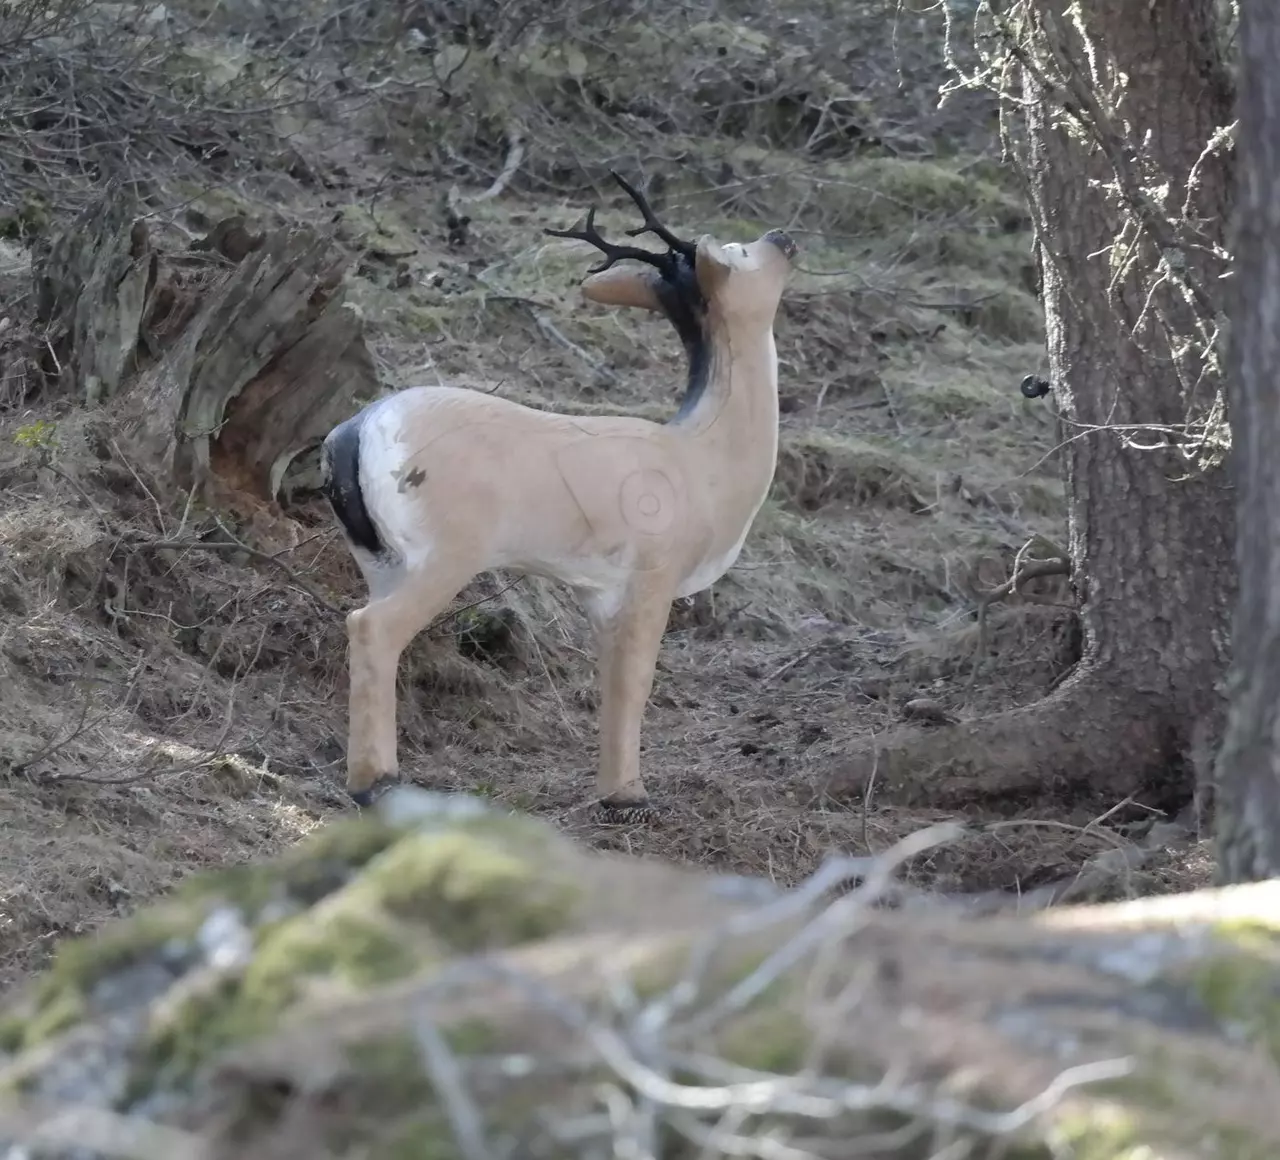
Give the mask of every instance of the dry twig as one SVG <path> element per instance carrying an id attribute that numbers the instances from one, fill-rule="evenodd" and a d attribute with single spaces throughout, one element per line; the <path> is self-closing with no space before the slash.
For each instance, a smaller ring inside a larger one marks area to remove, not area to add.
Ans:
<path id="1" fill-rule="evenodd" d="M 978 593 L 976 601 L 978 632 L 974 658 L 967 689 L 971 690 L 981 666 L 987 642 L 987 614 L 990 606 L 1016 592 L 1022 596 L 1022 586 L 1036 578 L 1070 575 L 1071 565 L 1069 557 L 1044 537 L 1037 535 L 1025 542 L 1016 554 L 1009 579 L 994 589 Z M 1045 548 L 1052 554 L 1042 558 L 1032 558 L 1029 553 L 1037 544 Z"/>

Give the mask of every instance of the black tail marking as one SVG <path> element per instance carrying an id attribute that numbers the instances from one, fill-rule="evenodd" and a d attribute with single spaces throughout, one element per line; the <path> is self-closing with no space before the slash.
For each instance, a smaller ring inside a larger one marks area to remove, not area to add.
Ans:
<path id="1" fill-rule="evenodd" d="M 374 555 L 380 555 L 385 548 L 372 522 L 363 497 L 359 476 L 360 434 L 367 412 L 361 411 L 334 428 L 325 439 L 322 448 L 322 489 L 335 515 L 354 545 Z"/>

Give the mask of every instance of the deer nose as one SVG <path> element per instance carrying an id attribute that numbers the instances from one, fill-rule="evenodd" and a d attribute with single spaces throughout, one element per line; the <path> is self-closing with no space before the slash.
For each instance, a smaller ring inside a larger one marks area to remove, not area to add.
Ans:
<path id="1" fill-rule="evenodd" d="M 766 234 L 764 239 L 779 248 L 788 260 L 792 260 L 798 252 L 798 246 L 794 239 L 786 232 L 782 230 L 771 230 Z"/>

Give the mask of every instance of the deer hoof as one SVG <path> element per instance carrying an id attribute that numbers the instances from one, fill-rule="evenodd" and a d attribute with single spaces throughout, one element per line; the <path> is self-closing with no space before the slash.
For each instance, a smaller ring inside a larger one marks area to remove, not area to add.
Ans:
<path id="1" fill-rule="evenodd" d="M 370 806 L 399 780 L 396 774 L 388 774 L 380 777 L 365 789 L 348 791 L 351 801 L 359 807 L 366 808 Z"/>
<path id="2" fill-rule="evenodd" d="M 616 825 L 628 825 L 647 824 L 657 819 L 658 811 L 647 799 L 633 800 L 612 800 L 607 798 L 597 802 L 596 811 L 598 820 L 605 824 Z"/>

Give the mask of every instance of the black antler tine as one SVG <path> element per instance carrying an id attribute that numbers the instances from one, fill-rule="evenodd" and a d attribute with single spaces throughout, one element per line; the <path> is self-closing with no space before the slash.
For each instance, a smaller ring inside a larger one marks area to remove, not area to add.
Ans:
<path id="1" fill-rule="evenodd" d="M 651 232 L 672 249 L 692 258 L 696 256 L 696 244 L 679 238 L 661 223 L 644 196 L 616 171 L 610 170 L 611 175 L 634 202 L 644 218 L 644 226 L 625 231 L 628 236 L 634 237 L 647 232 Z"/>
<path id="2" fill-rule="evenodd" d="M 606 255 L 605 259 L 587 271 L 592 274 L 605 271 L 619 260 L 636 259 L 656 267 L 665 273 L 668 269 L 669 259 L 667 254 L 657 254 L 639 247 L 610 243 L 599 233 L 594 223 L 596 207 L 591 207 L 577 226 L 562 230 L 545 227 L 543 232 L 547 235 L 586 241 Z"/>

